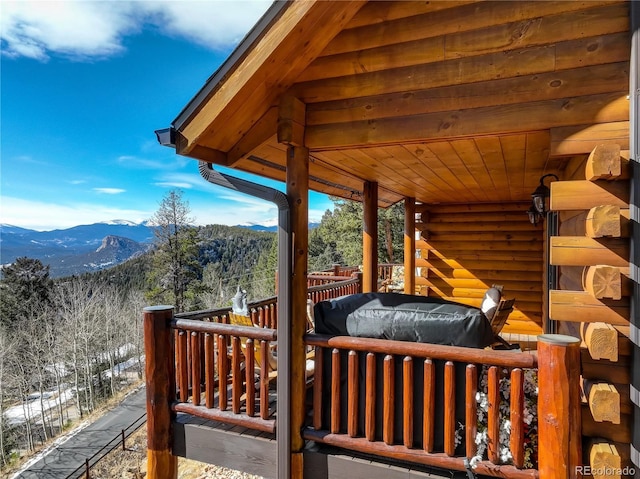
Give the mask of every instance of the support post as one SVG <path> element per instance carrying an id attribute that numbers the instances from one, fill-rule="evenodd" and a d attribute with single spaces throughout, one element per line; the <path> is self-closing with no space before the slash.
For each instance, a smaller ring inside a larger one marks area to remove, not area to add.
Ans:
<path id="1" fill-rule="evenodd" d="M 377 292 L 377 286 L 378 257 L 377 250 L 378 231 L 377 224 L 378 182 L 373 182 L 365 181 L 363 189 L 363 218 L 364 222 L 363 229 L 363 292 Z"/>
<path id="2" fill-rule="evenodd" d="M 415 198 L 410 197 L 406 197 L 404 201 L 405 210 L 404 233 L 404 293 L 413 295 L 415 292 L 415 241 Z"/>
<path id="3" fill-rule="evenodd" d="M 578 473 L 581 462 L 581 412 L 580 389 L 580 340 L 571 336 L 552 334 L 538 335 L 538 375 L 539 387 L 538 410 L 539 454 L 538 466 L 541 478 L 550 479 L 570 479 L 581 477 Z"/>
<path id="4" fill-rule="evenodd" d="M 305 444 L 301 434 L 304 421 L 305 411 L 305 386 L 306 358 L 303 337 L 306 331 L 308 238 L 308 193 L 309 171 L 309 149 L 302 147 L 292 146 L 287 149 L 287 194 L 291 208 L 291 223 L 293 235 L 293 259 L 291 297 L 291 348 L 290 363 L 283 365 L 291 370 L 290 422 L 291 440 L 291 477 L 302 477 L 302 450 Z M 287 410 L 280 406 L 278 414 L 286 414 Z"/>
<path id="5" fill-rule="evenodd" d="M 174 311 L 172 306 L 156 306 L 144 308 L 143 316 L 144 338 L 146 365 L 147 430 L 147 479 L 177 479 L 178 475 L 177 464 L 177 457 L 172 455 L 172 434 L 171 425 L 174 414 L 170 408 L 171 401 L 175 399 L 176 395 L 174 353 L 174 346 L 171 336 L 170 322 Z"/>

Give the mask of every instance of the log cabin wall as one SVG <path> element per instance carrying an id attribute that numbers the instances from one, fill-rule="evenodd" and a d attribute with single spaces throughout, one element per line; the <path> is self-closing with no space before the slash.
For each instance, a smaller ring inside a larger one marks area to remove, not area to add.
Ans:
<path id="1" fill-rule="evenodd" d="M 419 294 L 438 297 L 479 307 L 486 290 L 494 284 L 504 285 L 504 298 L 515 298 L 515 307 L 502 331 L 517 334 L 540 334 L 542 330 L 542 314 L 544 275 L 544 234 L 542 225 L 535 226 L 530 223 L 526 212 L 531 203 L 518 203 L 454 205 L 417 205 L 416 229 L 420 231 L 420 240 L 416 241 L 417 258 L 416 263 L 417 270 L 416 285 Z"/>
<path id="2" fill-rule="evenodd" d="M 588 158 L 576 157 L 567 166 L 563 180 L 551 185 L 550 209 L 559 212 L 559 234 L 550 239 L 550 264 L 558 269 L 559 287 L 549 293 L 549 314 L 552 319 L 558 321 L 558 332 L 581 338 L 582 385 L 583 391 L 582 422 L 584 463 L 596 468 L 608 468 L 612 470 L 630 465 L 630 446 L 633 422 L 633 407 L 630 396 L 632 345 L 629 335 L 631 281 L 629 277 L 629 208 L 630 168 L 628 153 L 616 143 L 605 143 L 594 148 Z"/>

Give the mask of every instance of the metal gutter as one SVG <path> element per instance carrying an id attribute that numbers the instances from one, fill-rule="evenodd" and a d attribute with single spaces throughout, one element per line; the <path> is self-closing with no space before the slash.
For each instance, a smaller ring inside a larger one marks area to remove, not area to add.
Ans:
<path id="1" fill-rule="evenodd" d="M 278 208 L 278 299 L 277 303 L 278 331 L 278 369 L 277 382 L 279 413 L 276 418 L 277 462 L 277 479 L 290 479 L 291 428 L 290 417 L 291 395 L 291 371 L 290 367 L 291 349 L 291 299 L 290 295 L 291 287 L 293 253 L 292 248 L 293 242 L 290 221 L 290 207 L 287 195 L 275 189 L 225 174 L 219 172 L 213 169 L 213 165 L 199 160 L 199 171 L 202 177 L 210 183 L 243 193 L 274 203 Z"/>
<path id="2" fill-rule="evenodd" d="M 186 123 L 200 110 L 203 104 L 214 92 L 218 85 L 236 66 L 245 56 L 252 46 L 262 37 L 269 27 L 284 11 L 289 6 L 290 2 L 285 0 L 275 0 L 269 8 L 258 21 L 219 68 L 208 79 L 198 93 L 194 96 L 173 121 L 172 125 L 176 130 L 180 131 L 185 123 Z"/>
<path id="3" fill-rule="evenodd" d="M 632 282 L 632 292 L 630 304 L 630 336 L 633 344 L 632 353 L 630 396 L 631 401 L 635 404 L 633 418 L 632 439 L 630 447 L 631 459 L 635 466 L 640 468 L 640 243 L 640 158 L 639 154 L 640 142 L 640 80 L 639 76 L 640 60 L 640 4 L 633 0 L 630 4 L 631 47 L 630 70 L 630 155 L 632 170 L 630 206 L 631 233 L 630 244 L 630 274 Z"/>

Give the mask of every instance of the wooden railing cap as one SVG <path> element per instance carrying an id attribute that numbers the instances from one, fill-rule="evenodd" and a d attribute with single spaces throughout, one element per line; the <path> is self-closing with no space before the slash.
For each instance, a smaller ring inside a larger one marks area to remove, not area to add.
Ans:
<path id="1" fill-rule="evenodd" d="M 155 312 L 160 311 L 173 310 L 175 306 L 167 305 L 157 305 L 153 306 L 148 306 L 143 309 L 143 311 L 148 312 Z"/>
<path id="2" fill-rule="evenodd" d="M 558 345 L 563 346 L 561 345 L 567 346 L 575 343 L 579 343 L 580 339 L 572 336 L 559 334 L 543 334 L 538 336 L 537 337 L 538 341 L 550 344 Z"/>

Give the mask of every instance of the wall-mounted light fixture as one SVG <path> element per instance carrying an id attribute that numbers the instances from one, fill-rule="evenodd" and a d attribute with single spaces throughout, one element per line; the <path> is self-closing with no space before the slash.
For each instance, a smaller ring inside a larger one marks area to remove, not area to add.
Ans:
<path id="1" fill-rule="evenodd" d="M 527 212 L 530 221 L 533 225 L 537 225 L 540 220 L 543 220 L 546 214 L 546 200 L 550 195 L 550 188 L 544 184 L 544 180 L 549 177 L 553 177 L 556 181 L 560 179 L 554 174 L 550 173 L 542 176 L 540 179 L 540 183 L 536 189 L 531 195 L 532 199 L 532 204 Z"/>

